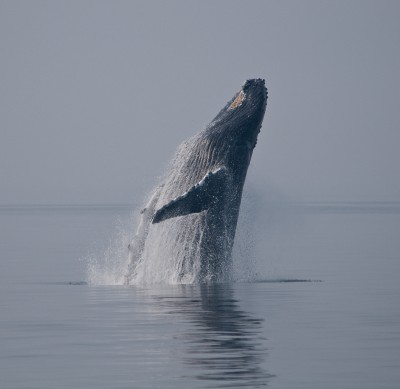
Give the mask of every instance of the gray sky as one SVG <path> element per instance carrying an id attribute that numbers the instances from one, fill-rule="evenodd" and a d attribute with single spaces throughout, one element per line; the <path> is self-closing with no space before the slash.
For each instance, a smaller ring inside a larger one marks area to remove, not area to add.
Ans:
<path id="1" fill-rule="evenodd" d="M 269 90 L 267 113 L 251 165 L 250 180 L 267 193 L 278 193 L 293 200 L 400 200 L 400 107 L 399 102 L 400 80 L 400 2 L 393 1 L 113 1 L 0 1 L 0 132 L 0 204 L 19 203 L 136 203 L 153 185 L 181 141 L 204 128 L 247 78 L 264 77 Z"/>

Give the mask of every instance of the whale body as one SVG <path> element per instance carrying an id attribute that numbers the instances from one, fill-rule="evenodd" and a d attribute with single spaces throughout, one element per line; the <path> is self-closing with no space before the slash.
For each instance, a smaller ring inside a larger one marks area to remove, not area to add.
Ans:
<path id="1" fill-rule="evenodd" d="M 129 264 L 125 283 L 130 284 L 142 281 L 178 283 L 225 281 L 230 278 L 231 257 L 243 188 L 248 168 L 264 116 L 267 100 L 267 90 L 263 79 L 252 79 L 246 81 L 241 88 L 204 130 L 182 143 L 179 147 L 171 163 L 163 182 L 153 190 L 143 210 L 140 223 L 135 236 L 129 246 Z"/>

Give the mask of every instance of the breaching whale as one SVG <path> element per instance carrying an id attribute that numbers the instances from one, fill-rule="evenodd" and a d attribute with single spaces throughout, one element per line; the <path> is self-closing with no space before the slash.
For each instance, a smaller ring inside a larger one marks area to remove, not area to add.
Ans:
<path id="1" fill-rule="evenodd" d="M 129 246 L 129 264 L 125 279 L 127 284 L 143 281 L 148 282 L 188 283 L 197 282 L 222 281 L 229 279 L 231 264 L 231 255 L 245 178 L 265 112 L 267 100 L 267 90 L 263 79 L 252 79 L 246 81 L 241 88 L 204 130 L 182 143 L 178 149 L 161 184 L 154 189 L 141 213 L 141 220 L 135 236 Z"/>

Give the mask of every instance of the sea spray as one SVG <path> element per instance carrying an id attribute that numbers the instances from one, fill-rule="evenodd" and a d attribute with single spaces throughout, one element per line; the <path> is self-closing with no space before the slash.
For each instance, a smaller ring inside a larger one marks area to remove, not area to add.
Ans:
<path id="1" fill-rule="evenodd" d="M 281 242 L 277 241 L 277 236 L 294 234 L 303 222 L 303 218 L 300 206 L 293 206 L 293 201 L 284 194 L 265 183 L 257 181 L 253 177 L 249 177 L 244 188 L 240 212 L 232 254 L 232 267 L 229 281 L 238 282 L 278 282 L 297 279 L 297 275 L 292 273 L 280 263 L 280 254 L 276 252 L 276 246 L 282 246 Z M 127 283 L 125 277 L 130 261 L 128 254 L 128 246 L 134 233 L 142 228 L 143 207 L 134 210 L 129 217 L 117 219 L 114 224 L 114 230 L 108 242 L 97 244 L 90 254 L 84 258 L 87 264 L 87 282 L 91 285 L 122 285 Z M 197 281 L 193 277 L 189 277 L 189 268 L 183 269 L 187 272 L 185 277 L 180 278 L 179 262 L 167 259 L 163 262 L 157 253 L 157 249 L 153 247 L 153 251 L 147 254 L 155 257 L 149 259 L 147 264 L 140 262 L 136 263 L 137 270 L 130 285 L 140 285 L 156 283 L 189 284 Z M 148 204 L 154 194 L 154 190 L 149 193 L 144 204 Z M 178 251 L 178 257 L 182 254 Z M 159 246 L 160 251 L 163 247 Z"/>
<path id="2" fill-rule="evenodd" d="M 92 252 L 83 259 L 87 265 L 87 281 L 89 285 L 123 285 L 124 281 L 124 277 L 128 265 L 127 248 L 132 232 L 128 225 L 130 226 L 136 223 L 137 216 L 133 213 L 129 219 L 129 223 L 125 222 L 118 218 L 115 223 L 114 232 L 110 238 L 108 244 L 103 248 L 92 250 Z"/>
<path id="3" fill-rule="evenodd" d="M 199 260 L 193 264 L 198 267 L 193 269 L 188 268 L 182 269 L 182 260 L 184 256 L 177 245 L 177 255 L 169 258 L 165 255 L 161 255 L 156 250 L 167 251 L 161 246 L 147 248 L 146 256 L 142 256 L 144 251 L 137 251 L 140 255 L 137 262 L 132 265 L 132 256 L 129 252 L 128 245 L 133 250 L 133 245 L 140 246 L 140 241 L 131 240 L 133 231 L 140 232 L 143 227 L 143 209 L 136 209 L 131 214 L 128 221 L 120 218 L 114 222 L 114 230 L 108 242 L 102 247 L 98 244 L 84 259 L 87 265 L 87 281 L 90 286 L 113 285 L 126 285 L 126 275 L 128 270 L 133 275 L 130 284 L 135 285 L 142 285 L 158 283 L 181 284 L 190 284 L 195 282 L 195 276 L 199 271 L 200 254 L 198 248 L 194 246 L 194 257 Z M 257 280 L 257 274 L 255 269 L 256 249 L 254 232 L 256 228 L 254 221 L 255 207 L 254 198 L 249 191 L 245 189 L 242 204 L 233 251 L 233 273 L 229 277 L 236 282 L 245 282 Z M 146 205 L 154 194 L 154 189 L 147 197 Z M 183 269 L 185 276 L 180 276 Z M 181 259 L 176 261 L 176 257 Z M 227 272 L 232 271 L 227 268 Z"/>
<path id="4" fill-rule="evenodd" d="M 157 239 L 151 236 L 145 251 L 142 240 L 134 238 L 130 245 L 132 252 L 140 254 L 136 262 L 132 261 L 132 254 L 130 254 L 130 270 L 131 278 L 129 283 L 138 285 L 143 284 L 161 283 L 180 284 L 189 284 L 195 282 L 200 270 L 201 253 L 197 242 L 201 240 L 201 231 L 190 229 L 192 233 L 191 238 L 186 234 L 179 239 L 179 231 L 174 232 L 177 237 L 176 244 L 171 247 L 168 244 L 167 234 L 171 233 L 174 227 L 173 222 L 172 225 L 165 228 L 162 224 L 153 226 Z M 223 281 L 250 282 L 265 278 L 259 268 L 264 267 L 258 263 L 257 248 L 257 241 L 259 236 L 257 224 L 258 220 L 257 210 L 260 209 L 259 198 L 254 192 L 254 186 L 245 186 L 232 255 L 232 267 L 225 267 L 226 277 Z M 142 236 L 143 220 L 138 220 L 136 237 Z M 147 198 L 147 205 L 153 199 L 157 186 Z M 183 245 L 185 239 L 190 241 L 190 245 Z M 192 256 L 190 261 L 186 259 L 188 252 Z M 141 212 L 142 216 L 147 211 L 146 206 Z M 189 248 L 186 253 L 182 247 Z M 192 268 L 187 264 L 192 263 Z"/>

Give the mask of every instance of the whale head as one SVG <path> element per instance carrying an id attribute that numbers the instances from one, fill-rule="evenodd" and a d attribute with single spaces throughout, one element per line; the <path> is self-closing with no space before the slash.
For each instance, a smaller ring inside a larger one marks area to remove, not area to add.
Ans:
<path id="1" fill-rule="evenodd" d="M 209 147 L 213 149 L 219 157 L 221 163 L 233 166 L 244 165 L 247 167 L 251 158 L 253 150 L 257 142 L 257 137 L 260 131 L 267 103 L 267 91 L 264 79 L 250 79 L 245 81 L 241 88 L 212 121 L 206 129 L 205 134 L 209 140 Z"/>

